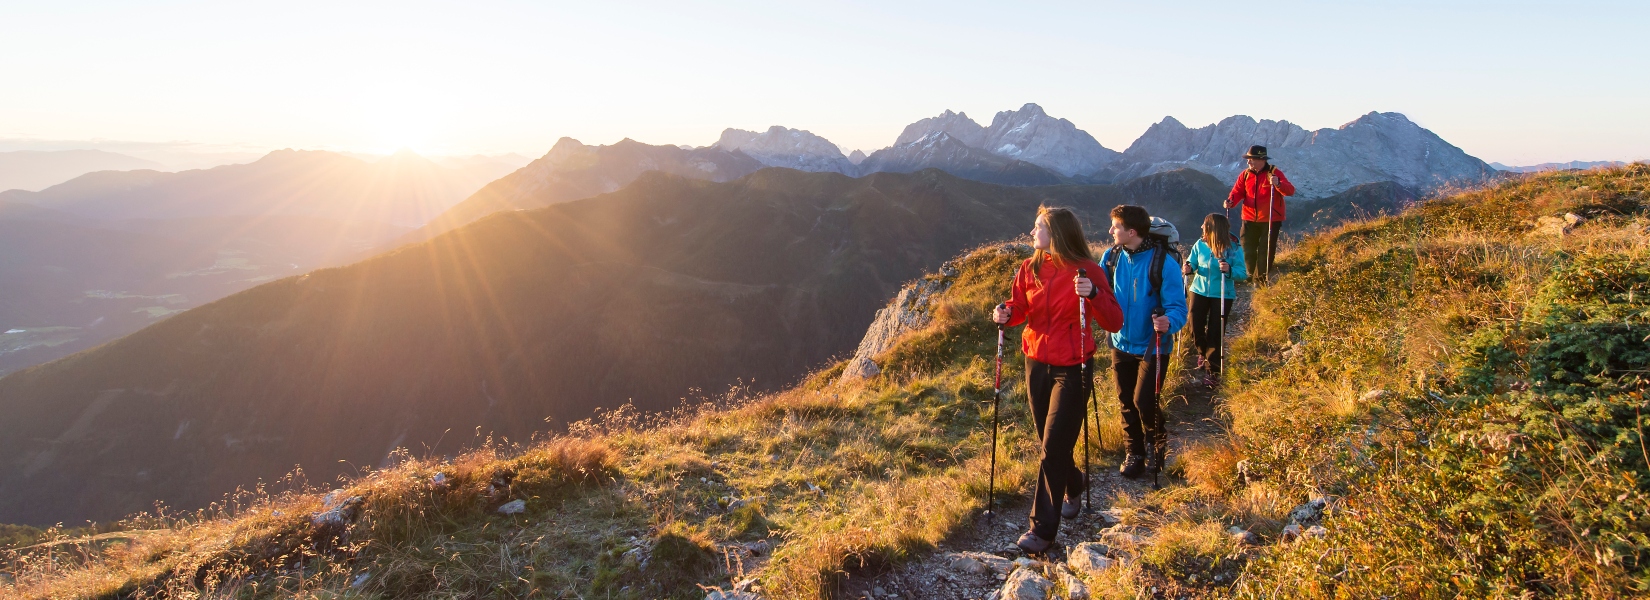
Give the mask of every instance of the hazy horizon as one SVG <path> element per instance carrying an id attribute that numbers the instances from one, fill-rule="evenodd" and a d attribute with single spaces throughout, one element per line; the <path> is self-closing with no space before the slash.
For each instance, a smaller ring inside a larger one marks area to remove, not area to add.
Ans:
<path id="1" fill-rule="evenodd" d="M 1181 6 L 925 4 L 788 7 L 758 3 L 601 5 L 370 3 L 345 6 L 300 3 L 262 9 L 178 1 L 138 7 L 105 2 L 0 7 L 12 33 L 0 40 L 0 79 L 19 93 L 0 95 L 0 149 L 163 147 L 181 157 L 236 153 L 253 156 L 284 147 L 385 155 L 405 146 L 428 156 L 541 155 L 561 136 L 601 145 L 628 138 L 651 144 L 709 145 L 725 127 L 759 130 L 775 125 L 810 130 L 849 150 L 872 151 L 890 144 L 906 124 L 950 109 L 988 125 L 994 113 L 1034 101 L 1119 151 L 1166 115 L 1197 128 L 1235 114 L 1290 121 L 1308 129 L 1334 128 L 1371 111 L 1401 112 L 1479 159 L 1506 164 L 1650 159 L 1650 80 L 1622 75 L 1618 64 L 1635 64 L 1647 54 L 1633 33 L 1650 18 L 1650 5 L 1621 2 L 1572 3 L 1560 11 L 1526 2 L 1270 4 L 1251 12 L 1207 2 Z"/>

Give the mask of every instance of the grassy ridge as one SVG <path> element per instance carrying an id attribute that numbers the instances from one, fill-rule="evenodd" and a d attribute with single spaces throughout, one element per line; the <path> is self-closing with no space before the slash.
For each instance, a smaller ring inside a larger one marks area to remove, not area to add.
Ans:
<path id="1" fill-rule="evenodd" d="M 1236 343 L 1228 404 L 1230 436 L 1199 450 L 1185 462 L 1196 489 L 1147 501 L 1180 530 L 1236 524 L 1277 540 L 1290 507 L 1315 495 L 1335 497 L 1325 535 L 1245 553 L 1249 563 L 1235 586 L 1190 586 L 1206 592 L 1243 597 L 1506 597 L 1528 593 L 1568 597 L 1621 597 L 1650 592 L 1650 519 L 1645 515 L 1650 484 L 1650 456 L 1643 441 L 1645 374 L 1650 364 L 1650 218 L 1650 168 L 1641 165 L 1615 170 L 1545 175 L 1418 205 L 1398 216 L 1351 224 L 1306 240 L 1285 257 L 1282 283 L 1256 293 L 1254 323 Z M 1559 215 L 1580 214 L 1589 220 L 1563 234 Z"/>

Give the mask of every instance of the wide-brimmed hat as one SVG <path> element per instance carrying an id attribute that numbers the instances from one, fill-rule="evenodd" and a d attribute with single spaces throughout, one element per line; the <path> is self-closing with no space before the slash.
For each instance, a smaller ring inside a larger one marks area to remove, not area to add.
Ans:
<path id="1" fill-rule="evenodd" d="M 1253 145 L 1243 157 L 1264 160 L 1268 160 L 1267 151 L 1266 147 L 1258 145 Z"/>

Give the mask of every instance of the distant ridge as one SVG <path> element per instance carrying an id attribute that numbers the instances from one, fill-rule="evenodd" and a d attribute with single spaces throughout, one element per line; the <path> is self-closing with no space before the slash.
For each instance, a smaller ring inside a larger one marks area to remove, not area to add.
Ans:
<path id="1" fill-rule="evenodd" d="M 36 191 L 61 183 L 88 173 L 99 171 L 119 171 L 143 169 L 163 169 L 163 164 L 117 153 L 98 150 L 62 150 L 58 151 L 18 151 L 0 152 L 0 192 L 14 189 Z"/>

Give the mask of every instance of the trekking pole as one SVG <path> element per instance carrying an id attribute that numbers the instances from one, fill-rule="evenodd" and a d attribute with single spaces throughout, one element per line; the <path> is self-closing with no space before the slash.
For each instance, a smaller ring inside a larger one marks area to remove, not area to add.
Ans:
<path id="1" fill-rule="evenodd" d="M 1265 282 L 1270 284 L 1273 268 L 1273 259 L 1275 251 L 1275 240 L 1273 230 L 1275 222 L 1275 210 L 1277 179 L 1275 169 L 1270 175 L 1268 218 L 1267 236 L 1264 248 L 1267 254 Z"/>
<path id="2" fill-rule="evenodd" d="M 994 492 L 995 474 L 998 434 L 998 414 L 1000 402 L 1001 374 L 1005 333 L 1002 324 L 997 324 L 997 346 L 995 360 L 993 409 L 992 414 L 992 441 L 990 465 L 990 481 L 988 485 L 988 501 L 984 516 L 990 519 L 994 519 Z"/>
<path id="3" fill-rule="evenodd" d="M 1086 298 L 1079 293 L 1079 323 L 1080 331 L 1078 356 L 1080 360 L 1080 373 L 1086 383 L 1091 379 L 1086 368 L 1086 358 L 1083 354 L 1086 347 L 1086 338 L 1089 332 L 1088 324 L 1086 318 Z M 1089 491 L 1090 483 L 1089 475 L 1090 469 L 1090 444 L 1087 432 L 1087 421 L 1084 417 L 1082 429 L 1085 456 L 1083 473 L 1085 490 L 1084 499 L 1084 510 L 1091 508 L 1092 503 Z M 1078 276 L 1086 279 L 1086 269 L 1078 268 Z M 1085 384 L 1091 388 L 1092 384 Z"/>
<path id="4" fill-rule="evenodd" d="M 1154 383 L 1156 395 L 1158 418 L 1153 420 L 1161 420 L 1161 414 L 1163 407 L 1163 400 L 1161 396 L 1163 384 L 1163 372 L 1162 333 L 1156 330 L 1155 318 L 1165 315 L 1163 307 L 1156 307 L 1152 313 L 1153 318 L 1154 346 L 1153 350 L 1154 368 Z M 1152 455 L 1149 459 L 1153 467 L 1153 490 L 1161 489 L 1158 476 L 1162 468 L 1162 456 L 1166 453 L 1166 449 L 1160 447 L 1166 440 L 1154 441 Z M 1157 431 L 1158 436 L 1164 432 Z M 1160 424 L 1157 429 L 1162 429 Z"/>

